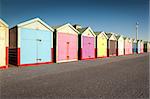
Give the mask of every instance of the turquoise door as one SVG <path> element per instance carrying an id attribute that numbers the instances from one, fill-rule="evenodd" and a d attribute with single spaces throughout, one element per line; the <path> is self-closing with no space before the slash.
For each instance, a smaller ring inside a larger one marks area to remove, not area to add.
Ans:
<path id="1" fill-rule="evenodd" d="M 135 43 L 133 43 L 133 52 L 136 53 L 137 51 L 137 44 Z"/>
<path id="2" fill-rule="evenodd" d="M 51 52 L 52 44 L 52 32 L 48 31 L 39 30 L 27 29 L 21 29 L 21 33 L 20 31 L 21 36 L 20 36 L 21 41 L 20 56 L 21 54 L 20 58 L 21 64 L 32 64 L 36 63 L 51 62 L 52 60 Z"/>

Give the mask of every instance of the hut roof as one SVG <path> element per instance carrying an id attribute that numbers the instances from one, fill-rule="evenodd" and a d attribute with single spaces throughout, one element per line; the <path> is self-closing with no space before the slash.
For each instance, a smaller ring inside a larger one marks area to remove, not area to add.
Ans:
<path id="1" fill-rule="evenodd" d="M 0 22 L 5 26 L 8 27 L 8 24 L 1 19 L 0 18 Z"/>
<path id="2" fill-rule="evenodd" d="M 84 27 L 86 28 L 82 28 L 76 29 L 81 33 L 79 34 L 83 34 L 86 30 L 89 30 L 92 34 L 95 38 L 96 37 L 95 33 L 93 31 L 90 27 Z"/>
<path id="3" fill-rule="evenodd" d="M 50 30 L 53 31 L 55 30 L 52 28 L 47 24 L 39 18 L 36 18 L 29 20 L 21 23 L 16 26 L 21 27 L 28 24 L 38 21 L 39 22 Z"/>
<path id="4" fill-rule="evenodd" d="M 99 34 L 103 34 L 107 40 L 108 38 L 108 37 L 104 31 L 100 31 L 102 32 L 94 32 L 96 36 L 101 35 Z"/>
<path id="5" fill-rule="evenodd" d="M 83 28 L 79 29 L 81 28 L 77 29 L 81 34 L 86 30 L 89 28 L 87 27 Z"/>
<path id="6" fill-rule="evenodd" d="M 75 32 L 79 33 L 79 31 L 73 27 L 70 23 L 68 23 L 64 24 L 55 26 L 52 26 L 53 29 L 58 30 L 66 26 L 68 26 L 72 28 Z"/>

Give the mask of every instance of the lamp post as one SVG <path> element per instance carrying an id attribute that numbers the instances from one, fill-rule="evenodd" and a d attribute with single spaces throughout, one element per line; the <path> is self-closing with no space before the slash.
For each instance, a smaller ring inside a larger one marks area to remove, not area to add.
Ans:
<path id="1" fill-rule="evenodd" d="M 138 40 L 138 32 L 139 22 L 136 22 L 136 40 Z"/>

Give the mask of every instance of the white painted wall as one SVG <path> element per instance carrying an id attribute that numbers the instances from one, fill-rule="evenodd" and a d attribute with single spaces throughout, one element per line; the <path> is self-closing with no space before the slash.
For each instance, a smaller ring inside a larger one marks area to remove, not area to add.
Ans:
<path id="1" fill-rule="evenodd" d="M 124 55 L 124 39 L 122 38 L 121 37 L 118 41 L 118 55 Z"/>
<path id="2" fill-rule="evenodd" d="M 0 66 L 6 66 L 6 47 L 8 47 L 8 27 L 7 27 L 1 23 L 0 24 Z"/>

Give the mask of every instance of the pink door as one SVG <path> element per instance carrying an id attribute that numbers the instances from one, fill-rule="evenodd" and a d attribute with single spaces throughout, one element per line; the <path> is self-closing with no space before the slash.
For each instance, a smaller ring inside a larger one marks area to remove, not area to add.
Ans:
<path id="1" fill-rule="evenodd" d="M 68 35 L 67 35 L 64 33 L 58 33 L 58 38 L 57 39 L 58 43 L 57 41 L 58 46 L 56 47 L 58 47 L 57 50 L 58 48 L 57 55 L 56 58 L 57 56 L 57 61 L 60 61 L 68 59 L 67 58 L 67 47 Z"/>
<path id="2" fill-rule="evenodd" d="M 92 37 L 82 36 L 82 59 L 93 58 L 95 57 L 95 53 L 94 42 L 94 37 Z"/>
<path id="3" fill-rule="evenodd" d="M 67 49 L 69 53 L 68 52 L 69 56 L 70 61 L 71 60 L 78 59 L 78 36 L 76 35 L 70 34 L 69 37 L 69 41 L 70 43 L 68 49 Z"/>
<path id="4" fill-rule="evenodd" d="M 61 61 L 70 60 L 77 59 L 78 52 L 77 37 L 78 39 L 77 35 L 68 34 L 64 33 L 58 33 L 58 39 L 57 37 L 58 41 L 58 50 L 57 61 Z"/>
<path id="5" fill-rule="evenodd" d="M 129 45 L 130 46 L 128 41 L 125 41 L 125 54 L 129 54 L 129 47 L 130 49 Z"/>
<path id="6" fill-rule="evenodd" d="M 139 44 L 141 45 L 141 53 L 143 53 L 143 43 Z"/>
<path id="7" fill-rule="evenodd" d="M 94 44 L 95 40 L 94 37 L 89 37 L 89 54 L 90 58 L 95 58 L 95 48 Z"/>
<path id="8" fill-rule="evenodd" d="M 129 54 L 132 54 L 132 42 L 129 42 Z"/>

